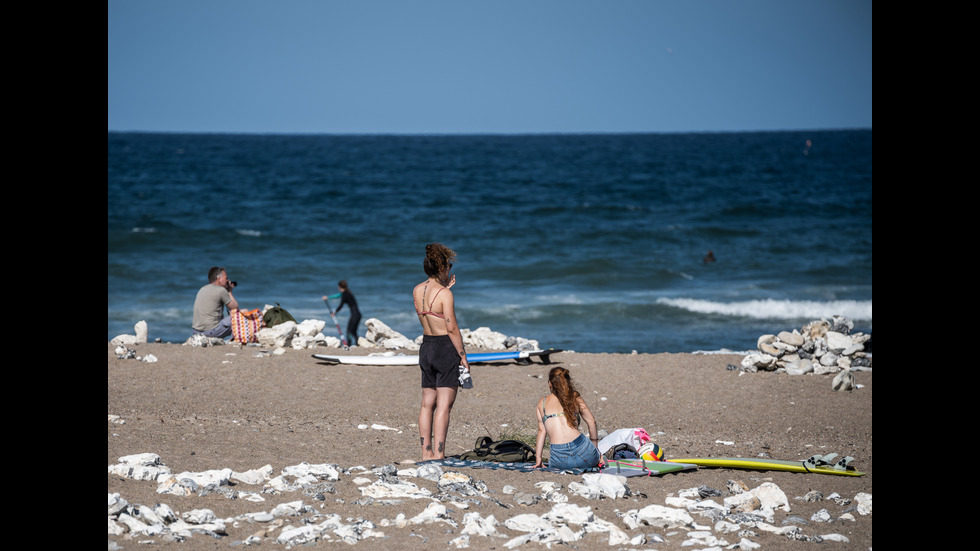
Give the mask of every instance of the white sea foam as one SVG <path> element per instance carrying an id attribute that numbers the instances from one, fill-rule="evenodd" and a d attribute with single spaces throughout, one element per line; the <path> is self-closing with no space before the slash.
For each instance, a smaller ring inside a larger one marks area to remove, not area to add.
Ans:
<path id="1" fill-rule="evenodd" d="M 815 301 L 765 300 L 757 300 L 728 303 L 684 298 L 669 299 L 663 298 L 657 300 L 658 303 L 702 314 L 716 314 L 748 317 L 762 319 L 813 319 L 828 318 L 836 315 L 843 316 L 855 321 L 866 322 L 872 321 L 872 301 L 831 301 L 823 302 Z"/>

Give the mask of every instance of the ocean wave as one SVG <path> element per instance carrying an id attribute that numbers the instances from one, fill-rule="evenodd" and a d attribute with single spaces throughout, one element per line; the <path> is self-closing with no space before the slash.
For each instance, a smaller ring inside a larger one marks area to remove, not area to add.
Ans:
<path id="1" fill-rule="evenodd" d="M 682 298 L 660 298 L 657 303 L 701 314 L 715 314 L 746 317 L 761 319 L 812 319 L 827 318 L 837 315 L 846 317 L 854 321 L 872 322 L 872 301 L 855 301 L 847 300 L 822 302 L 818 301 L 756 300 L 727 303 L 703 300 Z"/>

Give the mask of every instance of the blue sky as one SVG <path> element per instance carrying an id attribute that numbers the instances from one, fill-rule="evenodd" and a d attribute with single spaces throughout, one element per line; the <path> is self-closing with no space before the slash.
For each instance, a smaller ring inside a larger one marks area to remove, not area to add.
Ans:
<path id="1" fill-rule="evenodd" d="M 254 0 L 108 0 L 108 130 L 262 133 L 499 133 L 664 132 L 872 128 L 872 6 L 870 0 L 707 0 L 703 1 L 463 0 L 258 1 Z"/>

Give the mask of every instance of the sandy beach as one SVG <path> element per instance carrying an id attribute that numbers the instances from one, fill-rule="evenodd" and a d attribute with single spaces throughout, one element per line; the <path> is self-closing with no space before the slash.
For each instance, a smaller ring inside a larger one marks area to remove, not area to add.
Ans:
<path id="1" fill-rule="evenodd" d="M 632 538 L 640 534 L 659 535 L 666 541 L 618 548 L 681 549 L 687 532 L 645 526 L 630 530 L 620 519 L 624 512 L 657 504 L 685 489 L 705 486 L 726 492 L 729 480 L 742 481 L 749 489 L 771 481 L 787 495 L 791 512 L 776 511 L 775 526 L 792 516 L 806 520 L 799 531 L 809 537 L 833 533 L 845 535 L 851 543 L 826 543 L 832 548 L 871 549 L 873 517 L 852 512 L 854 519 L 818 523 L 810 518 L 823 508 L 836 520 L 851 507 L 828 500 L 805 502 L 798 498 L 814 490 L 851 499 L 860 492 L 872 494 L 872 373 L 856 372 L 857 391 L 833 392 L 830 376 L 745 373 L 725 368 L 742 360 L 734 355 L 647 354 L 586 354 L 565 352 L 552 356 L 552 364 L 569 368 L 602 430 L 643 426 L 671 457 L 760 457 L 801 461 L 816 454 L 850 455 L 865 477 L 853 477 L 706 468 L 662 477 L 637 477 L 626 480 L 632 495 L 622 499 L 588 500 L 567 492 L 567 484 L 581 481 L 581 476 L 463 468 L 463 473 L 486 483 L 492 500 L 475 498 L 465 510 L 446 503 L 457 528 L 443 522 L 402 527 L 382 526 L 383 520 L 419 515 L 432 500 L 403 499 L 397 504 L 364 503 L 355 476 L 377 479 L 372 473 L 343 475 L 323 502 L 299 492 L 265 493 L 263 503 L 215 495 L 182 497 L 156 493 L 157 483 L 108 475 L 108 492 L 140 506 L 165 503 L 178 513 L 209 508 L 221 519 L 270 510 L 279 504 L 301 500 L 320 514 L 338 513 L 348 522 L 361 518 L 373 522 L 385 537 L 364 539 L 355 544 L 360 549 L 452 548 L 450 541 L 460 536 L 464 513 L 476 512 L 502 521 L 523 513 L 546 514 L 554 504 L 545 500 L 524 507 L 502 491 L 505 484 L 535 495 L 538 481 L 556 481 L 573 504 L 589 506 L 596 517 L 615 524 Z M 107 462 L 112 465 L 128 454 L 155 452 L 174 473 L 225 469 L 244 472 L 271 464 L 275 476 L 298 463 L 334 463 L 345 469 L 391 465 L 406 468 L 421 457 L 417 424 L 420 401 L 419 367 L 370 367 L 322 364 L 310 354 L 364 354 L 371 351 L 291 350 L 276 356 L 255 347 L 224 346 L 205 348 L 153 343 L 131 346 L 139 355 L 154 354 L 157 363 L 117 358 L 112 343 L 108 346 L 107 412 L 123 421 L 107 423 Z M 547 393 L 547 364 L 520 365 L 509 361 L 473 366 L 474 389 L 460 392 L 452 414 L 446 453 L 457 454 L 472 448 L 477 437 L 535 433 L 534 403 Z M 110 548 L 136 549 L 145 541 L 187 550 L 236 548 L 249 536 L 259 534 L 263 548 L 286 548 L 276 541 L 282 526 L 316 522 L 313 512 L 276 523 L 232 522 L 219 539 L 201 533 L 179 543 L 152 536 L 109 535 Z M 813 549 L 816 544 L 756 530 L 745 538 L 767 549 Z M 505 549 L 504 544 L 521 533 L 499 526 L 502 537 L 469 536 L 471 549 Z M 608 534 L 590 533 L 568 547 L 579 549 L 608 548 Z M 436 492 L 436 482 L 412 477 L 410 482 Z M 715 534 L 732 544 L 740 541 L 738 534 Z M 712 526 L 714 521 L 694 514 L 696 524 Z M 314 546 L 348 545 L 336 538 Z M 363 429 L 362 425 L 380 425 L 397 430 Z M 532 541 L 520 549 L 543 548 Z M 258 492 L 261 486 L 235 488 Z"/>

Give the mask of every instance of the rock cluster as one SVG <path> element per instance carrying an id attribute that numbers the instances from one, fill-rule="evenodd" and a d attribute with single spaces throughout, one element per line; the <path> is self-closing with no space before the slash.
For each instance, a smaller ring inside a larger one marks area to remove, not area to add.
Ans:
<path id="1" fill-rule="evenodd" d="M 320 346 L 338 348 L 343 344 L 338 337 L 324 335 L 323 331 L 327 323 L 322 320 L 309 319 L 299 323 L 290 321 L 259 330 L 256 335 L 259 344 L 277 349 L 311 349 Z M 383 322 L 375 318 L 370 318 L 365 321 L 367 334 L 359 338 L 356 346 L 370 348 L 383 348 L 387 350 L 399 350 L 418 351 L 422 341 L 421 334 L 413 340 L 392 329 Z M 538 341 L 519 337 L 507 336 L 486 327 L 481 327 L 475 330 L 461 329 L 464 346 L 471 349 L 494 350 L 536 350 L 539 346 Z M 210 338 L 197 334 L 188 338 L 183 345 L 203 347 L 222 345 L 226 343 L 225 339 Z M 113 344 L 135 343 L 133 336 L 121 335 L 111 340 Z M 146 328 L 145 322 L 141 322 L 143 331 L 143 342 L 145 342 Z"/>
<path id="2" fill-rule="evenodd" d="M 852 334 L 853 322 L 845 318 L 835 316 L 830 320 L 823 319 L 812 321 L 798 330 L 783 331 L 775 335 L 763 335 L 757 340 L 758 352 L 749 354 L 741 360 L 741 369 L 748 372 L 781 370 L 789 374 L 817 373 L 822 374 L 871 368 L 871 335 L 858 332 Z"/>
<path id="3" fill-rule="evenodd" d="M 289 547 L 325 541 L 352 544 L 370 538 L 386 538 L 385 530 L 398 530 L 421 524 L 439 523 L 448 526 L 445 547 L 466 548 L 472 537 L 502 539 L 501 546 L 510 549 L 532 542 L 545 544 L 581 542 L 619 546 L 642 546 L 682 539 L 681 546 L 752 549 L 760 546 L 751 539 L 768 532 L 796 540 L 848 542 L 845 536 L 835 533 L 805 535 L 804 526 L 856 521 L 854 514 L 871 515 L 872 495 L 861 493 L 850 499 L 833 494 L 829 497 L 841 512 L 832 514 L 826 507 L 808 520 L 789 516 L 777 524 L 776 516 L 790 513 L 789 498 L 771 481 L 750 490 L 743 482 L 730 481 L 725 492 L 705 487 L 691 488 L 665 498 L 665 503 L 624 510 L 614 519 L 598 519 L 587 501 L 647 496 L 629 491 L 625 478 L 607 474 L 587 474 L 568 484 L 567 495 L 559 482 L 543 481 L 535 484 L 535 494 L 527 494 L 507 485 L 500 495 L 466 473 L 443 470 L 434 464 L 398 469 L 394 464 L 370 469 L 360 466 L 345 469 L 333 464 L 302 464 L 285 468 L 277 476 L 269 465 L 243 473 L 222 469 L 196 473 L 173 474 L 154 453 L 125 456 L 108 468 L 110 474 L 155 483 L 159 494 L 245 499 L 258 503 L 296 491 L 310 498 L 311 505 L 300 499 L 281 503 L 268 511 L 260 511 L 229 518 L 219 518 L 211 509 L 201 508 L 179 513 L 163 503 L 151 507 L 129 503 L 117 493 L 108 494 L 108 535 L 147 541 L 182 541 L 196 535 L 225 538 L 229 527 L 253 526 L 245 540 L 231 545 L 273 543 Z M 335 492 L 336 484 L 355 484 L 362 497 L 350 505 L 403 504 L 413 511 L 374 522 L 360 516 L 319 513 L 316 504 Z M 503 521 L 465 510 L 486 500 L 506 511 L 540 500 L 552 502 L 552 508 L 541 516 L 529 513 L 509 515 Z M 824 501 L 821 492 L 811 492 L 800 501 Z M 582 506 L 570 502 L 570 497 L 587 500 Z M 412 482 L 435 484 L 433 490 Z M 252 486 L 254 490 L 238 490 L 235 486 Z M 651 527 L 665 534 L 647 533 Z"/>

